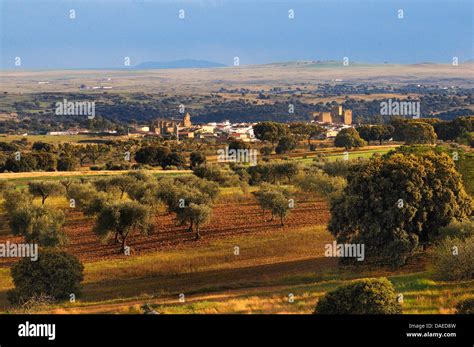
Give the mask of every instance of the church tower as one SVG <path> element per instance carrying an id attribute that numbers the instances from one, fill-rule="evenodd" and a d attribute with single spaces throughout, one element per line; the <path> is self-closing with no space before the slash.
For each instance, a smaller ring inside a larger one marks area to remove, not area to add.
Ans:
<path id="1" fill-rule="evenodd" d="M 191 119 L 191 117 L 189 113 L 186 113 L 184 117 L 183 118 L 182 125 L 184 128 L 188 128 L 192 126 Z"/>

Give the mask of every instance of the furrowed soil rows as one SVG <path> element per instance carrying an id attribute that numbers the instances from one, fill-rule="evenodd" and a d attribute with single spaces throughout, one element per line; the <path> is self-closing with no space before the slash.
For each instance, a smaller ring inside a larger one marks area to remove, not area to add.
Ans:
<path id="1" fill-rule="evenodd" d="M 280 226 L 279 218 L 269 221 L 271 216 L 268 211 L 263 214 L 255 199 L 251 196 L 247 196 L 240 202 L 218 202 L 214 207 L 211 221 L 201 229 L 202 240 L 194 241 L 194 233 L 187 231 L 187 226 L 177 226 L 173 214 L 156 216 L 152 232 L 148 235 L 141 235 L 135 234 L 129 237 L 127 244 L 131 247 L 131 251 L 134 255 L 143 254 L 166 248 L 180 247 L 185 245 L 194 246 L 213 238 L 260 232 L 290 232 L 295 228 L 314 225 L 324 225 L 328 222 L 329 216 L 327 203 L 323 200 L 317 200 L 297 202 L 287 218 L 283 227 Z M 70 240 L 67 251 L 77 256 L 83 261 L 96 261 L 105 259 L 125 257 L 119 253 L 120 246 L 111 240 L 103 243 L 93 232 L 94 221 L 83 216 L 80 212 L 68 211 L 65 226 L 65 230 Z M 0 237 L 0 242 L 22 242 L 22 238 L 9 235 L 5 230 Z M 5 267 L 11 265 L 12 259 L 0 259 L 0 267 Z"/>

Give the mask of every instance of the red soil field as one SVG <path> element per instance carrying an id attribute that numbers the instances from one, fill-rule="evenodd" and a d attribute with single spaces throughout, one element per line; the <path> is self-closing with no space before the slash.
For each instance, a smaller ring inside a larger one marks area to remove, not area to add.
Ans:
<path id="1" fill-rule="evenodd" d="M 323 225 L 328 222 L 329 214 L 327 203 L 323 200 L 318 200 L 295 202 L 295 206 L 285 220 L 285 224 L 282 228 L 277 217 L 272 221 L 268 221 L 271 213 L 267 211 L 264 216 L 256 200 L 252 196 L 248 196 L 240 202 L 219 202 L 215 204 L 211 221 L 201 228 L 202 239 L 197 242 L 194 238 L 194 233 L 187 231 L 187 226 L 177 226 L 173 214 L 160 214 L 156 216 L 152 232 L 148 235 L 133 234 L 127 239 L 127 244 L 131 249 L 132 254 L 137 255 L 157 251 L 164 248 L 172 248 L 184 245 L 197 245 L 213 238 L 252 233 L 273 231 L 278 232 L 289 232 L 293 229 L 313 225 Z M 84 217 L 81 213 L 68 211 L 66 218 L 65 229 L 70 241 L 67 251 L 77 256 L 83 261 L 94 261 L 124 257 L 119 253 L 120 247 L 111 240 L 104 243 L 93 232 L 94 219 Z M 13 242 L 22 242 L 22 238 L 8 235 L 6 226 L 0 238 L 0 244 L 8 241 Z M 0 259 L 0 267 L 5 267 L 11 265 L 12 259 Z"/>

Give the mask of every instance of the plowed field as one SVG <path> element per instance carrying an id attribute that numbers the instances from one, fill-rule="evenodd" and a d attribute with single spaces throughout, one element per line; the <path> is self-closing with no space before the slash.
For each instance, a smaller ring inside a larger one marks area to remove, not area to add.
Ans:
<path id="1" fill-rule="evenodd" d="M 161 213 L 156 216 L 152 232 L 148 235 L 135 234 L 130 236 L 127 243 L 131 248 L 133 254 L 137 255 L 155 251 L 165 248 L 179 247 L 185 245 L 197 245 L 213 238 L 234 235 L 272 231 L 279 232 L 290 231 L 295 228 L 313 225 L 323 225 L 327 223 L 329 217 L 327 203 L 322 200 L 296 202 L 294 207 L 285 221 L 285 225 L 281 227 L 278 217 L 269 222 L 270 212 L 263 214 L 255 199 L 249 195 L 240 202 L 219 202 L 215 204 L 211 221 L 201 229 L 202 240 L 194 241 L 194 233 L 187 232 L 187 226 L 177 226 L 173 215 Z M 124 257 L 123 255 L 118 254 L 120 247 L 112 241 L 103 243 L 93 232 L 94 220 L 84 217 L 81 212 L 69 211 L 66 218 L 65 229 L 70 241 L 67 251 L 78 256 L 83 261 L 92 261 Z M 14 237 L 3 234 L 0 238 L 0 243 L 9 240 L 13 242 L 22 242 L 22 237 Z M 13 260 L 7 258 L 0 260 L 0 267 L 10 266 Z"/>

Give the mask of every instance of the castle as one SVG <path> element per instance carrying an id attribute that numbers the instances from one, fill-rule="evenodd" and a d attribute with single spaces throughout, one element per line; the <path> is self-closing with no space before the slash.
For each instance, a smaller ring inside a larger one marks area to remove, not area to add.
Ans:
<path id="1" fill-rule="evenodd" d="M 344 110 L 341 105 L 337 105 L 332 107 L 330 112 L 314 112 L 313 115 L 315 121 L 322 123 L 338 123 L 348 125 L 352 124 L 352 110 L 348 109 Z"/>
<path id="2" fill-rule="evenodd" d="M 159 119 L 156 120 L 151 123 L 150 130 L 153 133 L 159 135 L 163 135 L 176 134 L 177 130 L 179 131 L 180 129 L 189 128 L 192 126 L 190 114 L 186 113 L 181 121 L 177 120 Z"/>

